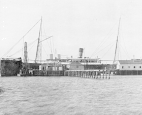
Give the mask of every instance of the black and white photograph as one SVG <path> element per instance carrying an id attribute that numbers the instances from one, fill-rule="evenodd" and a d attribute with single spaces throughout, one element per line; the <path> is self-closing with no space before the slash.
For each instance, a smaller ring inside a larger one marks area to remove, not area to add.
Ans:
<path id="1" fill-rule="evenodd" d="M 0 115 L 142 115 L 142 36 L 142 0 L 0 0 Z"/>

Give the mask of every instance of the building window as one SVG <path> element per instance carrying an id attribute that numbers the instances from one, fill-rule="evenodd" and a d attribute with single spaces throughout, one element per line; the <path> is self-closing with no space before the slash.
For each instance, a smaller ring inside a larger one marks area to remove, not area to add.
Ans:
<path id="1" fill-rule="evenodd" d="M 141 69 L 141 66 L 140 67 Z"/>
<path id="2" fill-rule="evenodd" d="M 134 67 L 135 69 L 135 66 Z"/>
<path id="3" fill-rule="evenodd" d="M 125 66 L 122 66 L 122 70 L 124 67 Z"/>
<path id="4" fill-rule="evenodd" d="M 130 66 L 127 67 L 130 68 Z"/>
<path id="5" fill-rule="evenodd" d="M 79 66 L 76 66 L 76 68 L 79 68 Z"/>

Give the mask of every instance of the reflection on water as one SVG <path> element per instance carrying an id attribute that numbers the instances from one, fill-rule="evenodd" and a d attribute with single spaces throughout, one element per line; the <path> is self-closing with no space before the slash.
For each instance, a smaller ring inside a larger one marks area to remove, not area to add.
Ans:
<path id="1" fill-rule="evenodd" d="M 4 92 L 3 88 L 0 87 L 0 94 Z"/>
<path id="2" fill-rule="evenodd" d="M 138 115 L 142 114 L 142 76 L 111 76 L 110 80 L 106 79 L 102 80 L 91 79 L 75 77 L 18 77 L 7 77 L 9 78 L 4 77 L 0 78 L 0 87 L 5 91 L 0 93 L 0 115 Z"/>

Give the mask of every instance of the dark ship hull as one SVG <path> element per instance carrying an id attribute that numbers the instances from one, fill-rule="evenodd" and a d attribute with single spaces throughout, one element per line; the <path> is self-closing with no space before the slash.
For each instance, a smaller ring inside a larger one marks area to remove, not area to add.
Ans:
<path id="1" fill-rule="evenodd" d="M 1 69 L 0 67 L 1 72 L 0 70 L 1 76 L 17 76 L 17 73 L 18 75 L 22 66 L 22 62 L 21 58 L 12 59 L 6 58 L 7 59 L 2 59 L 0 65 Z"/>

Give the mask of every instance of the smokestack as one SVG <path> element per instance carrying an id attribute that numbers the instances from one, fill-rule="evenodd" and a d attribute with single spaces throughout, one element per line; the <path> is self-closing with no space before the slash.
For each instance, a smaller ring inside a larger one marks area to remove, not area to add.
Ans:
<path id="1" fill-rule="evenodd" d="M 82 58 L 83 54 L 83 48 L 79 48 L 79 58 Z"/>
<path id="2" fill-rule="evenodd" d="M 28 59 L 26 58 L 28 58 L 27 47 L 27 42 L 25 42 L 24 47 L 24 63 L 27 63 Z"/>
<path id="3" fill-rule="evenodd" d="M 59 53 L 58 55 L 58 59 L 61 59 L 61 55 Z"/>
<path id="4" fill-rule="evenodd" d="M 50 59 L 53 59 L 53 54 L 50 54 Z"/>

